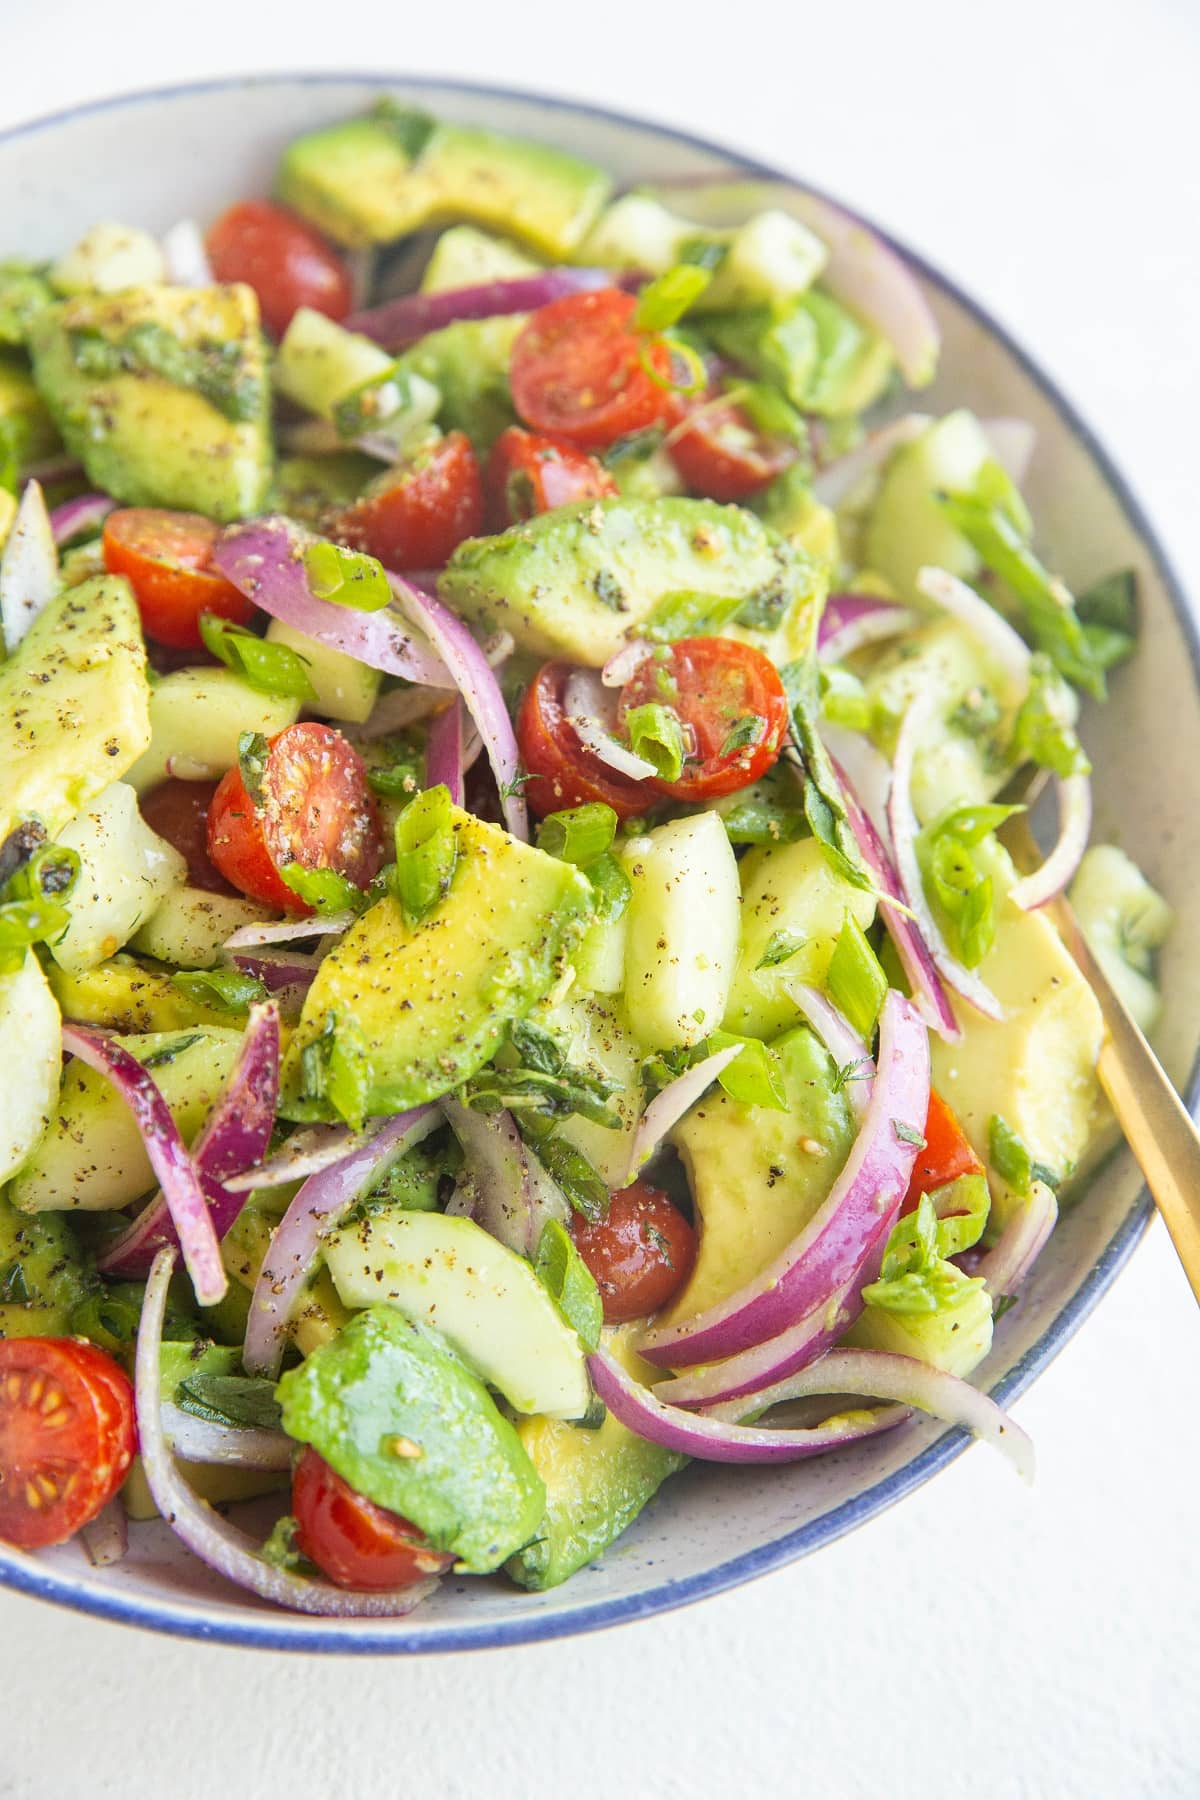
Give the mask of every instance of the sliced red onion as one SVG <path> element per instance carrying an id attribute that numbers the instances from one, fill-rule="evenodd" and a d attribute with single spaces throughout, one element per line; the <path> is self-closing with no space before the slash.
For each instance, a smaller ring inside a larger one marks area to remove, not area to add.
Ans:
<path id="1" fill-rule="evenodd" d="M 408 293 L 371 309 L 354 313 L 343 322 L 346 329 L 365 335 L 389 350 L 399 351 L 434 331 L 461 320 L 476 320 L 533 311 L 568 294 L 630 284 L 630 278 L 617 276 L 605 269 L 562 266 L 527 275 L 433 293 Z"/>
<path id="2" fill-rule="evenodd" d="M 191 1162 L 205 1198 L 212 1231 L 219 1240 L 229 1231 L 245 1203 L 243 1192 L 228 1185 L 231 1179 L 260 1160 L 270 1139 L 278 1101 L 280 1030 L 278 1006 L 270 1001 L 251 1008 L 238 1059 L 191 1152 Z M 130 1227 L 98 1259 L 97 1267 L 103 1272 L 132 1278 L 145 1274 L 156 1252 L 165 1244 L 177 1245 L 180 1237 L 164 1191 L 141 1212 Z"/>
<path id="3" fill-rule="evenodd" d="M 227 1184 L 233 1192 L 246 1192 L 281 1187 L 336 1166 L 370 1140 L 382 1126 L 382 1120 L 372 1120 L 362 1133 L 341 1124 L 321 1124 L 301 1128 L 290 1135 L 280 1150 L 267 1160 L 232 1176 Z"/>
<path id="4" fill-rule="evenodd" d="M 613 654 L 604 665 L 600 673 L 601 682 L 606 688 L 622 688 L 645 660 L 654 653 L 655 646 L 647 640 L 642 639 L 632 641 Z"/>
<path id="5" fill-rule="evenodd" d="M 291 521 L 277 514 L 230 527 L 219 536 L 211 558 L 215 567 L 256 606 L 298 630 L 372 667 L 424 685 L 446 688 L 455 685 L 442 659 L 425 643 L 411 637 L 390 607 L 371 614 L 318 599 L 310 590 L 303 554 L 310 539 Z"/>
<path id="6" fill-rule="evenodd" d="M 873 1092 L 855 1143 L 829 1195 L 812 1219 L 770 1263 L 737 1292 L 690 1319 L 648 1331 L 639 1349 L 650 1361 L 673 1368 L 720 1360 L 792 1329 L 798 1322 L 825 1307 L 867 1267 L 878 1241 L 891 1231 L 907 1188 L 927 1114 L 930 1079 L 929 1049 L 926 1029 L 912 1005 L 895 990 L 888 992 L 881 1011 L 879 1054 Z"/>
<path id="7" fill-rule="evenodd" d="M 1021 418 L 997 417 L 979 421 L 994 456 L 1017 486 L 1021 486 L 1028 472 L 1036 444 L 1036 430 L 1030 422 Z"/>
<path id="8" fill-rule="evenodd" d="M 843 768 L 834 764 L 851 828 L 863 858 L 877 885 L 884 924 L 900 959 L 922 1018 L 948 1042 L 960 1042 L 962 1034 L 946 989 L 917 923 L 903 908 L 898 874 L 888 851 L 857 796 Z"/>
<path id="9" fill-rule="evenodd" d="M 840 593 L 829 596 L 821 617 L 818 639 L 818 660 L 824 663 L 836 663 L 865 646 L 885 641 L 913 628 L 918 623 L 917 616 L 912 610 L 877 596 Z"/>
<path id="10" fill-rule="evenodd" d="M 62 1047 L 104 1076 L 117 1091 L 135 1118 L 152 1167 L 162 1187 L 166 1207 L 180 1244 L 199 1304 L 212 1306 L 224 1296 L 227 1286 L 217 1235 L 202 1185 L 169 1110 L 149 1071 L 126 1049 L 101 1030 L 64 1023 L 62 1029 Z"/>
<path id="11" fill-rule="evenodd" d="M 701 1461 L 749 1464 L 790 1462 L 840 1449 L 902 1424 L 911 1416 L 907 1408 L 898 1406 L 845 1413 L 814 1427 L 791 1429 L 748 1426 L 668 1405 L 656 1397 L 655 1392 L 637 1381 L 615 1358 L 602 1349 L 588 1357 L 589 1372 L 596 1394 L 612 1415 L 639 1437 Z"/>
<path id="12" fill-rule="evenodd" d="M 1061 893 L 1073 878 L 1086 849 L 1091 828 L 1092 806 L 1091 784 L 1087 775 L 1081 773 L 1057 780 L 1056 787 L 1059 815 L 1059 835 L 1053 848 L 1039 868 L 1015 884 L 1009 895 L 1019 908 L 1028 911 L 1041 907 Z"/>
<path id="13" fill-rule="evenodd" d="M 520 758 L 516 736 L 499 683 L 484 653 L 465 624 L 432 595 L 390 571 L 387 577 L 407 617 L 427 635 L 459 693 L 484 742 L 500 794 L 506 825 L 512 836 L 528 842 L 528 810 L 519 786 Z"/>
<path id="14" fill-rule="evenodd" d="M 303 1612 L 337 1617 L 400 1616 L 410 1611 L 437 1587 L 434 1578 L 393 1593 L 366 1593 L 299 1576 L 263 1561 L 252 1538 L 223 1518 L 193 1492 L 178 1469 L 164 1433 L 161 1412 L 160 1350 L 168 1287 L 176 1252 L 167 1246 L 157 1254 L 146 1289 L 137 1341 L 135 1390 L 140 1450 L 147 1484 L 158 1511 L 174 1532 L 203 1562 L 239 1586 L 277 1604 Z"/>
<path id="15" fill-rule="evenodd" d="M 95 1517 L 81 1528 L 79 1534 L 90 1561 L 96 1567 L 111 1566 L 124 1558 L 128 1548 L 128 1518 L 122 1503 L 118 1495 L 108 1502 Z"/>
<path id="16" fill-rule="evenodd" d="M 571 1210 L 559 1188 L 526 1147 L 509 1111 L 482 1114 L 447 1097 L 440 1103 L 464 1153 L 467 1171 L 474 1194 L 469 1215 L 495 1238 L 522 1256 L 533 1257 L 544 1225 L 550 1217 L 565 1223 Z"/>
<path id="17" fill-rule="evenodd" d="M 353 913 L 348 912 L 324 917 L 317 916 L 273 922 L 254 923 L 239 927 L 225 942 L 224 949 L 232 951 L 320 936 L 342 934 L 354 921 Z"/>
<path id="18" fill-rule="evenodd" d="M 1021 637 L 1002 615 L 969 585 L 946 571 L 935 567 L 924 567 L 918 572 L 916 584 L 922 594 L 965 626 L 1014 686 L 1016 699 L 1023 699 L 1029 687 L 1031 654 Z"/>
<path id="19" fill-rule="evenodd" d="M 810 1396 L 855 1395 L 890 1401 L 928 1413 L 950 1425 L 963 1427 L 1001 1452 L 1026 1482 L 1033 1481 L 1035 1462 L 1033 1446 L 1027 1434 L 994 1401 L 959 1378 L 916 1359 L 892 1353 L 868 1350 L 835 1350 L 806 1369 L 753 1395 L 756 1408 Z M 709 1417 L 726 1418 L 745 1414 L 746 1398 L 713 1409 Z"/>
<path id="20" fill-rule="evenodd" d="M 183 217 L 165 232 L 161 243 L 169 282 L 183 287 L 198 288 L 213 285 L 215 278 L 208 256 L 202 231 L 194 219 Z"/>
<path id="21" fill-rule="evenodd" d="M 59 590 L 60 574 L 55 538 L 41 486 L 35 479 L 26 482 L 12 526 L 0 556 L 0 625 L 8 655 L 12 654 L 44 608 Z"/>
<path id="22" fill-rule="evenodd" d="M 699 1099 L 720 1074 L 741 1052 L 744 1046 L 737 1044 L 717 1051 L 689 1068 L 660 1091 L 642 1113 L 632 1141 L 626 1185 L 633 1181 L 665 1136 Z"/>
<path id="23" fill-rule="evenodd" d="M 866 1112 L 874 1085 L 875 1065 L 867 1045 L 827 996 L 812 986 L 796 983 L 787 985 L 787 993 L 800 1009 L 808 1023 L 828 1050 L 839 1070 L 849 1069 L 852 1073 L 843 1083 L 843 1089 L 852 1112 L 861 1117 Z"/>
<path id="24" fill-rule="evenodd" d="M 376 1134 L 333 1165 L 310 1177 L 293 1198 L 272 1237 L 251 1298 L 242 1361 L 247 1373 L 275 1377 L 282 1359 L 289 1324 L 317 1259 L 322 1237 L 335 1227 L 365 1188 L 393 1162 L 433 1130 L 442 1117 L 439 1108 L 430 1104 L 394 1116 Z"/>
<path id="25" fill-rule="evenodd" d="M 895 747 L 891 793 L 888 806 L 889 825 L 900 885 L 900 897 L 910 910 L 930 956 L 946 983 L 981 1014 L 996 1021 L 1006 1017 L 1001 1003 L 977 974 L 952 955 L 926 899 L 916 846 L 918 827 L 911 801 L 911 785 L 916 749 L 934 710 L 935 697 L 927 691 L 918 694 L 910 704 L 902 722 Z"/>
<path id="26" fill-rule="evenodd" d="M 76 537 L 97 530 L 117 503 L 107 495 L 95 493 L 83 495 L 68 501 L 57 507 L 50 513 L 49 518 L 55 544 L 60 547 Z"/>
<path id="27" fill-rule="evenodd" d="M 462 701 L 457 697 L 432 718 L 427 734 L 425 760 L 425 779 L 427 787 L 443 785 L 449 790 L 451 801 L 460 808 L 464 802 L 464 742 Z"/>
<path id="28" fill-rule="evenodd" d="M 895 451 L 916 439 L 934 421 L 932 414 L 910 413 L 874 431 L 851 450 L 819 470 L 813 480 L 813 493 L 821 503 L 835 509 L 839 508 L 869 476 L 881 472 Z"/>
<path id="29" fill-rule="evenodd" d="M 1058 1206 L 1052 1190 L 1042 1182 L 1034 1182 L 1026 1202 L 1012 1217 L 994 1246 L 972 1262 L 970 1273 L 982 1279 L 993 1300 L 1015 1295 L 1041 1253 L 1057 1222 Z"/>
<path id="30" fill-rule="evenodd" d="M 296 991 L 306 991 L 320 966 L 320 958 L 297 953 L 281 956 L 234 954 L 232 960 L 237 968 L 261 981 L 269 992 L 279 996 L 290 995 Z"/>
<path id="31" fill-rule="evenodd" d="M 360 736 L 369 741 L 400 731 L 440 710 L 445 705 L 446 690 L 425 688 L 406 688 L 394 690 L 381 696 L 366 723 L 360 730 Z M 481 647 L 491 669 L 499 668 L 513 652 L 514 640 L 507 631 L 499 631 L 483 640 Z M 415 586 L 424 587 L 429 583 L 418 581 L 411 574 L 408 578 Z M 432 583 L 437 579 L 435 571 L 428 580 Z"/>
<path id="32" fill-rule="evenodd" d="M 887 840 L 887 801 L 891 783 L 891 764 L 865 734 L 826 722 L 821 725 L 821 737 L 844 782 L 848 779 L 859 807 L 866 813 L 882 841 Z"/>
<path id="33" fill-rule="evenodd" d="M 283 1431 L 266 1428 L 239 1428 L 223 1425 L 192 1415 L 171 1402 L 163 1402 L 161 1410 L 162 1427 L 175 1455 L 187 1461 L 268 1471 L 289 1470 L 296 1444 Z"/>
<path id="34" fill-rule="evenodd" d="M 614 696 L 607 691 L 594 670 L 576 669 L 568 679 L 564 692 L 564 713 L 568 723 L 583 746 L 608 766 L 631 779 L 643 779 L 656 774 L 655 765 L 618 741 L 611 730 L 616 718 Z"/>

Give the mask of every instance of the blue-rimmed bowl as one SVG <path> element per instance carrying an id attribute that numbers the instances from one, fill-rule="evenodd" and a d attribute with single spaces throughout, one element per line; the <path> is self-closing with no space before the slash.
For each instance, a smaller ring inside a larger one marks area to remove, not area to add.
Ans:
<path id="1" fill-rule="evenodd" d="M 670 1482 L 635 1526 L 599 1563 L 548 1594 L 521 1593 L 502 1579 L 449 1581 L 425 1609 L 397 1622 L 313 1620 L 260 1605 L 205 1570 L 160 1523 L 133 1527 L 130 1553 L 119 1565 L 97 1571 L 74 1545 L 31 1557 L 0 1547 L 0 1583 L 95 1615 L 186 1636 L 257 1647 L 369 1653 L 496 1647 L 585 1631 L 665 1610 L 756 1577 L 818 1548 L 900 1500 L 963 1449 L 963 1435 L 917 1424 L 846 1453 L 776 1471 L 693 1467 Z M 1037 447 L 1027 488 L 1050 560 L 1075 585 L 1127 564 L 1138 570 L 1143 621 L 1141 653 L 1115 680 L 1112 702 L 1087 721 L 1087 741 L 1096 765 L 1097 835 L 1121 842 L 1173 901 L 1178 921 L 1163 963 L 1167 1006 L 1160 1044 L 1169 1070 L 1194 1095 L 1200 1000 L 1200 848 L 1191 832 L 1192 786 L 1177 773 L 1200 767 L 1197 636 L 1183 594 L 1123 477 L 1056 386 L 984 311 L 921 261 L 912 257 L 943 329 L 944 350 L 938 383 L 919 402 L 929 412 L 964 404 L 985 415 L 1019 415 L 1037 427 Z M 268 191 L 279 150 L 298 133 L 360 110 L 383 90 L 441 113 L 569 147 L 608 166 L 620 181 L 707 174 L 782 175 L 716 145 L 611 112 L 536 95 L 439 81 L 347 75 L 286 75 L 216 81 L 129 96 L 82 107 L 0 134 L 0 191 L 6 196 L 0 255 L 54 256 L 99 218 L 163 229 L 184 215 L 206 220 L 237 196 Z M 1131 1253 L 1146 1223 L 1149 1206 L 1129 1157 L 1110 1160 L 1060 1223 L 1021 1301 L 999 1327 L 994 1351 L 976 1379 L 1003 1402 L 1022 1392 L 1086 1318 Z M 810 184 L 837 177 L 832 164 L 790 173 Z"/>

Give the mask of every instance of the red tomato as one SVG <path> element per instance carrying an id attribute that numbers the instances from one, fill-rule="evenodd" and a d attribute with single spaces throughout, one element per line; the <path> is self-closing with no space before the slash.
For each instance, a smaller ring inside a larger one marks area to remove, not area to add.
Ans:
<path id="1" fill-rule="evenodd" d="M 514 404 L 521 418 L 537 431 L 566 438 L 585 448 L 602 447 L 631 432 L 645 429 L 666 416 L 670 403 L 670 351 L 661 338 L 638 333 L 633 326 L 637 300 L 616 289 L 602 289 L 565 296 L 532 313 L 514 344 L 510 365 L 510 382 Z"/>
<path id="2" fill-rule="evenodd" d="M 524 790 L 531 809 L 540 817 L 562 808 L 598 801 L 610 805 L 622 820 L 645 813 L 659 798 L 650 783 L 634 780 L 608 767 L 582 745 L 565 715 L 562 696 L 573 668 L 564 662 L 546 663 L 527 688 L 517 720 L 517 735 L 523 764 L 530 778 Z"/>
<path id="3" fill-rule="evenodd" d="M 60 1543 L 94 1518 L 116 1493 L 129 1469 L 136 1447 L 133 1392 L 126 1374 L 107 1354 L 81 1340 L 30 1337 L 0 1340 L 0 1540 L 27 1550 Z"/>
<path id="4" fill-rule="evenodd" d="M 935 1090 L 931 1090 L 925 1129 L 926 1146 L 917 1154 L 909 1187 L 902 1209 L 902 1215 L 915 1210 L 923 1194 L 965 1175 L 983 1173 L 983 1165 L 969 1143 L 954 1113 Z"/>
<path id="5" fill-rule="evenodd" d="M 708 396 L 697 403 L 683 402 L 683 422 L 670 433 L 667 448 L 686 485 L 702 496 L 725 502 L 739 502 L 763 488 L 796 458 L 797 448 L 779 439 L 769 439 L 757 430 L 744 410 L 732 400 L 721 400 Z"/>
<path id="6" fill-rule="evenodd" d="M 635 706 L 655 702 L 672 706 L 684 725 L 692 746 L 681 777 L 672 783 L 653 779 L 652 786 L 680 801 L 703 801 L 729 794 L 759 779 L 776 760 L 788 727 L 787 701 L 778 672 L 766 656 L 754 647 L 726 638 L 706 637 L 682 640 L 670 647 L 669 656 L 646 658 L 622 689 L 617 715 L 622 722 Z"/>
<path id="7" fill-rule="evenodd" d="M 481 532 L 484 521 L 483 490 L 477 460 L 469 439 L 462 431 L 452 431 L 407 464 L 378 478 L 336 519 L 331 532 L 351 546 L 377 557 L 384 565 L 395 570 L 438 569 L 444 565 L 460 542 Z"/>
<path id="8" fill-rule="evenodd" d="M 696 1244 L 694 1229 L 666 1194 L 641 1180 L 611 1195 L 607 1216 L 594 1225 L 576 1217 L 573 1227 L 574 1241 L 581 1257 L 595 1280 L 603 1301 L 604 1319 L 617 1324 L 659 1310 L 687 1281 L 695 1260 Z"/>
<path id="9" fill-rule="evenodd" d="M 103 529 L 102 550 L 107 571 L 126 576 L 133 586 L 145 632 L 162 644 L 185 650 L 202 647 L 198 618 L 206 609 L 243 625 L 253 616 L 254 608 L 239 590 L 209 566 L 219 527 L 203 515 L 152 508 L 130 508 L 110 512 Z"/>
<path id="10" fill-rule="evenodd" d="M 275 908 L 299 915 L 313 911 L 282 880 L 278 870 L 294 861 L 306 868 L 331 868 L 361 888 L 367 886 L 382 865 L 383 849 L 380 821 L 361 758 L 338 730 L 311 720 L 288 727 L 271 740 L 261 780 L 261 799 L 257 805 L 250 799 L 240 768 L 230 769 L 218 785 L 209 809 L 207 833 L 208 855 L 220 873 L 240 891 Z"/>
<path id="11" fill-rule="evenodd" d="M 617 483 L 599 461 L 570 444 L 512 427 L 503 432 L 492 448 L 486 472 L 486 509 L 489 529 L 497 532 L 516 522 L 573 502 L 617 495 Z"/>
<path id="12" fill-rule="evenodd" d="M 392 1591 L 444 1572 L 454 1563 L 453 1555 L 432 1551 L 413 1523 L 358 1493 L 311 1448 L 306 1447 L 294 1471 L 291 1509 L 297 1521 L 297 1547 L 338 1586 L 373 1591 Z"/>
<path id="13" fill-rule="evenodd" d="M 205 245 L 217 281 L 246 283 L 256 291 L 264 325 L 277 338 L 282 337 L 295 312 L 303 305 L 339 321 L 351 311 L 352 297 L 350 278 L 340 258 L 315 231 L 281 206 L 266 200 L 245 200 L 229 208 L 210 228 Z"/>
<path id="14" fill-rule="evenodd" d="M 207 849 L 208 815 L 217 783 L 188 781 L 172 778 L 161 783 L 142 797 L 139 803 L 142 815 L 149 827 L 183 855 L 187 863 L 189 885 L 208 892 L 229 894 L 234 891 L 212 863 Z"/>

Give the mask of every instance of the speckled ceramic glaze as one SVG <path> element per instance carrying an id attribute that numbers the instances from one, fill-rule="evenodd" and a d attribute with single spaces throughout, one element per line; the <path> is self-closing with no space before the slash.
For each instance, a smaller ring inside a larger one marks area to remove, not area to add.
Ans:
<path id="1" fill-rule="evenodd" d="M 521 1593 L 501 1579 L 448 1581 L 426 1608 L 403 1621 L 331 1621 L 286 1614 L 250 1599 L 204 1569 L 160 1523 L 133 1527 L 130 1555 L 116 1567 L 96 1571 L 74 1546 L 32 1557 L 0 1548 L 0 1582 L 108 1618 L 196 1638 L 305 1651 L 408 1653 L 513 1644 L 579 1632 L 665 1610 L 760 1575 L 814 1550 L 901 1499 L 963 1449 L 963 1434 L 917 1424 L 840 1455 L 771 1471 L 694 1467 L 672 1480 L 631 1531 L 598 1563 L 550 1594 Z M 1166 954 L 1163 1055 L 1177 1082 L 1193 1081 L 1200 1003 L 1200 847 L 1190 826 L 1200 747 L 1196 635 L 1177 585 L 1125 481 L 1053 384 L 977 305 L 918 263 L 945 337 L 941 375 L 920 405 L 932 413 L 962 403 L 985 415 L 1018 415 L 1037 427 L 1037 447 L 1027 488 L 1050 561 L 1075 585 L 1131 563 L 1138 571 L 1143 612 L 1142 652 L 1116 679 L 1111 703 L 1085 723 L 1096 767 L 1097 837 L 1121 841 L 1171 899 L 1179 921 Z M 776 175 L 713 145 L 610 113 L 531 95 L 404 79 L 281 76 L 154 92 L 85 107 L 0 135 L 1 254 L 54 255 L 97 219 L 112 218 L 160 230 L 186 214 L 205 220 L 238 195 L 268 190 L 279 151 L 295 135 L 358 110 L 383 90 L 445 114 L 567 146 L 608 166 L 620 180 L 737 170 Z M 1129 1157 L 1110 1160 L 1056 1230 L 1021 1303 L 999 1326 L 993 1353 L 976 1378 L 1002 1401 L 1022 1392 L 1091 1311 L 1133 1249 L 1147 1219 L 1147 1204 Z M 789 173 L 819 187 L 838 178 L 835 160 Z"/>

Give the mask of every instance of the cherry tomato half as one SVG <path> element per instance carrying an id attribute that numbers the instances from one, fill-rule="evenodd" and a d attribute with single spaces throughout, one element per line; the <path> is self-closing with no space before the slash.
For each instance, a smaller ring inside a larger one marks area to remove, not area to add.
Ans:
<path id="1" fill-rule="evenodd" d="M 510 426 L 496 441 L 489 456 L 485 484 L 488 529 L 499 532 L 511 524 L 573 502 L 613 496 L 618 492 L 617 483 L 599 461 L 569 443 Z"/>
<path id="2" fill-rule="evenodd" d="M 96 1516 L 116 1493 L 130 1466 L 136 1448 L 133 1390 L 125 1373 L 108 1355 L 83 1340 L 29 1337 L 0 1340 L 0 1540 L 29 1550 L 63 1542 Z"/>
<path id="3" fill-rule="evenodd" d="M 924 1135 L 926 1142 L 924 1149 L 918 1152 L 902 1210 L 903 1214 L 914 1211 L 923 1195 L 965 1175 L 983 1173 L 983 1165 L 968 1141 L 955 1114 L 935 1090 L 931 1090 Z"/>
<path id="4" fill-rule="evenodd" d="M 208 854 L 207 841 L 209 809 L 217 787 L 217 783 L 188 781 L 172 778 L 159 784 L 139 799 L 140 810 L 147 825 L 183 855 L 187 863 L 189 886 L 213 893 L 230 894 L 235 891 L 214 866 Z"/>
<path id="5" fill-rule="evenodd" d="M 605 1321 L 613 1324 L 642 1317 L 663 1307 L 688 1279 L 695 1259 L 696 1243 L 693 1227 L 665 1193 L 641 1180 L 612 1194 L 606 1218 L 593 1224 L 576 1217 L 572 1230 L 576 1247 L 596 1282 L 602 1298 Z"/>
<path id="6" fill-rule="evenodd" d="M 640 664 L 622 690 L 617 717 L 622 723 L 632 708 L 654 701 L 674 708 L 692 745 L 680 779 L 670 783 L 652 778 L 650 785 L 680 801 L 702 801 L 729 794 L 759 779 L 776 760 L 788 727 L 787 701 L 779 674 L 768 658 L 755 648 L 727 638 L 707 637 L 682 640 L 672 645 L 668 656 L 651 656 Z"/>
<path id="7" fill-rule="evenodd" d="M 249 199 L 232 205 L 210 228 L 205 244 L 213 271 L 219 282 L 244 282 L 256 291 L 264 325 L 277 338 L 282 337 L 295 312 L 303 305 L 339 321 L 352 310 L 351 282 L 342 260 L 317 233 L 293 214 L 269 200 Z"/>
<path id="8" fill-rule="evenodd" d="M 240 891 L 272 907 L 301 916 L 313 911 L 282 880 L 278 870 L 294 861 L 306 868 L 331 868 L 361 888 L 367 886 L 382 865 L 383 847 L 379 817 L 362 759 L 339 731 L 311 720 L 288 727 L 271 740 L 261 776 L 261 794 L 257 805 L 251 798 L 239 767 L 229 770 L 218 785 L 208 811 L 207 852 L 218 871 Z"/>
<path id="9" fill-rule="evenodd" d="M 446 1571 L 454 1562 L 453 1555 L 432 1551 L 417 1528 L 409 1521 L 358 1493 L 311 1448 L 306 1446 L 293 1474 L 292 1511 L 297 1521 L 297 1547 L 337 1586 L 373 1591 L 395 1591 Z"/>
<path id="10" fill-rule="evenodd" d="M 384 565 L 395 570 L 440 569 L 461 541 L 482 531 L 484 520 L 483 490 L 477 460 L 469 438 L 462 431 L 452 431 L 398 470 L 391 470 L 372 482 L 360 497 L 337 517 L 331 532 L 351 546 L 377 557 Z"/>
<path id="11" fill-rule="evenodd" d="M 723 502 L 739 502 L 760 490 L 796 459 L 797 448 L 779 439 L 772 439 L 759 432 L 743 409 L 732 400 L 715 399 L 710 395 L 697 402 L 678 402 L 682 422 L 669 433 L 667 445 L 672 460 L 688 486 L 697 494 Z"/>
<path id="12" fill-rule="evenodd" d="M 536 431 L 565 438 L 584 448 L 602 447 L 627 434 L 647 428 L 666 416 L 670 402 L 670 351 L 662 339 L 637 332 L 632 325 L 638 302 L 618 289 L 601 289 L 565 296 L 533 312 L 517 338 L 510 359 L 510 382 L 514 404 L 520 417 Z"/>
<path id="13" fill-rule="evenodd" d="M 202 647 L 198 618 L 206 609 L 243 625 L 253 616 L 253 605 L 209 564 L 220 527 L 202 515 L 163 509 L 133 508 L 110 512 L 103 529 L 102 552 L 108 572 L 126 576 L 133 586 L 145 632 L 160 643 L 185 650 Z"/>
<path id="14" fill-rule="evenodd" d="M 564 692 L 573 667 L 560 661 L 545 664 L 525 691 L 516 726 L 522 762 L 529 776 L 524 793 L 534 813 L 541 817 L 553 811 L 590 802 L 605 802 L 623 819 L 639 816 L 656 803 L 658 796 L 651 783 L 634 780 L 608 767 L 580 742 L 564 711 Z"/>

